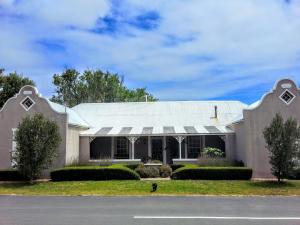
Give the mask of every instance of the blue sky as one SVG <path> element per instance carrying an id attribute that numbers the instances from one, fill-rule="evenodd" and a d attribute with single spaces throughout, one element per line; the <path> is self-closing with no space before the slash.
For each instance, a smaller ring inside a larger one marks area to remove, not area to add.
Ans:
<path id="1" fill-rule="evenodd" d="M 81 71 L 88 68 L 107 70 L 124 76 L 125 82 L 130 88 L 145 87 L 161 100 L 189 100 L 212 99 L 240 100 L 247 103 L 251 103 L 257 100 L 267 91 L 271 89 L 275 81 L 284 77 L 290 77 L 300 84 L 300 0 L 171 0 L 63 0 L 0 0 L 0 65 L 8 72 L 15 70 L 33 79 L 44 96 L 51 96 L 54 92 L 52 81 L 52 74 L 61 72 L 64 68 L 73 67 Z"/>

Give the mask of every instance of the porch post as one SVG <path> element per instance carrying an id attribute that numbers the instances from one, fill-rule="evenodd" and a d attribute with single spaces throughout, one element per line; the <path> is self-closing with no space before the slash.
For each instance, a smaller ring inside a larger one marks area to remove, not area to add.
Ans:
<path id="1" fill-rule="evenodd" d="M 163 139 L 163 164 L 167 164 L 167 159 L 166 156 L 167 158 L 166 151 L 166 136 L 164 136 Z"/>
<path id="2" fill-rule="evenodd" d="M 131 159 L 135 159 L 134 155 L 135 153 L 135 141 L 139 138 L 137 137 L 131 136 L 133 137 L 128 137 L 129 140 L 131 144 Z"/>
<path id="3" fill-rule="evenodd" d="M 186 160 L 188 158 L 187 147 L 187 138 L 186 141 L 184 143 L 185 157 Z"/>
<path id="4" fill-rule="evenodd" d="M 205 141 L 205 135 L 202 135 L 202 151 L 204 149 L 206 144 Z"/>
<path id="5" fill-rule="evenodd" d="M 151 158 L 152 158 L 152 151 L 151 153 L 152 149 L 151 136 L 148 136 L 148 157 Z"/>
<path id="6" fill-rule="evenodd" d="M 177 136 L 174 138 L 178 141 L 179 147 L 179 159 L 182 159 L 182 143 L 185 138 L 184 136 Z"/>
<path id="7" fill-rule="evenodd" d="M 114 141 L 114 137 L 111 137 L 111 159 L 114 159 L 114 145 L 115 145 Z"/>

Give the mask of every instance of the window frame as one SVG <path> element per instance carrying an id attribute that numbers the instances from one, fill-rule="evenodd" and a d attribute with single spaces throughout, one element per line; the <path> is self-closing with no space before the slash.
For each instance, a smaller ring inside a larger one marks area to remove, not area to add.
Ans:
<path id="1" fill-rule="evenodd" d="M 201 136 L 189 136 L 186 138 L 187 144 L 187 154 L 188 158 L 198 158 L 200 153 L 201 153 L 202 143 Z M 192 157 L 189 156 L 192 155 Z"/>
<path id="2" fill-rule="evenodd" d="M 286 89 L 285 89 L 279 97 L 286 105 L 290 105 L 296 97 L 290 90 Z M 283 97 L 286 93 L 287 93 L 289 93 L 292 97 L 288 103 Z"/>
<path id="3" fill-rule="evenodd" d="M 35 101 L 29 96 L 26 96 L 20 103 L 21 106 L 27 111 L 28 111 L 35 105 Z M 32 102 L 31 106 L 27 107 L 25 106 L 27 105 L 22 104 L 28 99 Z"/>
<path id="4" fill-rule="evenodd" d="M 114 156 L 115 159 L 129 159 L 129 140 L 125 137 L 117 137 L 116 140 L 116 150 Z"/>

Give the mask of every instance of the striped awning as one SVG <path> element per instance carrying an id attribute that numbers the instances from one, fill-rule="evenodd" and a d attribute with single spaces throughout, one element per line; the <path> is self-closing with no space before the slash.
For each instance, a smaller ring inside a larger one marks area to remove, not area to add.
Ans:
<path id="1" fill-rule="evenodd" d="M 170 126 L 152 127 L 148 126 L 144 127 L 115 127 L 108 126 L 104 127 L 97 127 L 86 130 L 81 132 L 81 136 L 148 136 L 152 136 L 159 135 L 157 136 L 166 135 L 180 135 L 178 134 L 185 135 L 183 134 L 190 135 L 213 134 L 222 134 L 233 133 L 232 130 L 225 126 L 185 126 L 181 127 L 175 126 Z"/>

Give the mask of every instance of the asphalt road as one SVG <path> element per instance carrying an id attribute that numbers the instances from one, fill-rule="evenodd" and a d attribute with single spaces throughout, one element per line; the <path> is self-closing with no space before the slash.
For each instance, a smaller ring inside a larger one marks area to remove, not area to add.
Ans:
<path id="1" fill-rule="evenodd" d="M 201 225 L 247 224 L 268 225 L 300 225 L 300 197 L 36 197 L 14 196 L 0 196 L 0 225 L 109 225 L 155 225 L 153 224 L 165 225 L 169 224 L 176 225 L 190 225 L 194 224 Z"/>

